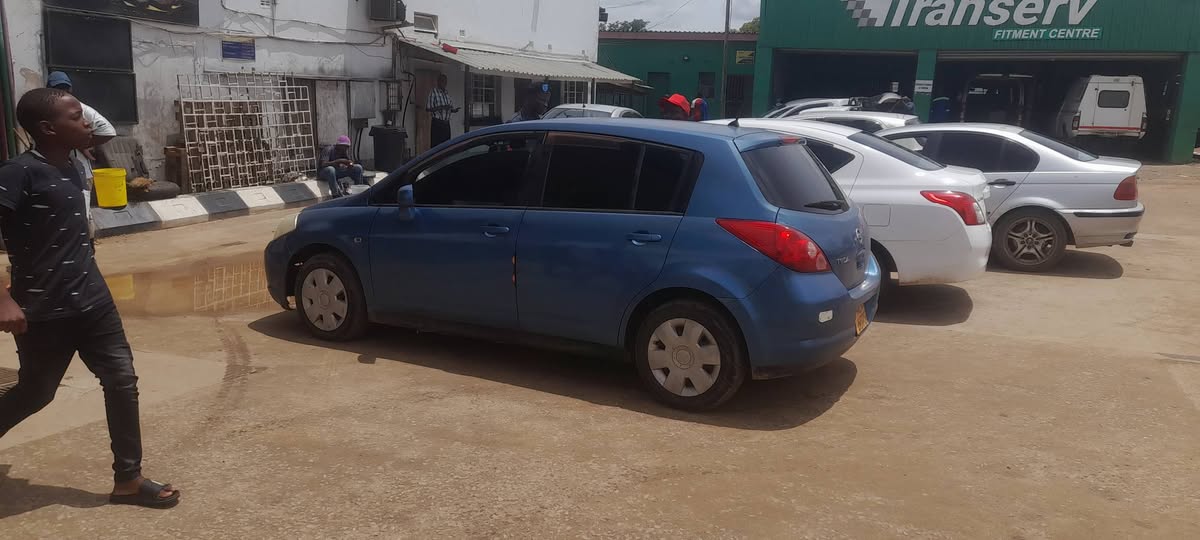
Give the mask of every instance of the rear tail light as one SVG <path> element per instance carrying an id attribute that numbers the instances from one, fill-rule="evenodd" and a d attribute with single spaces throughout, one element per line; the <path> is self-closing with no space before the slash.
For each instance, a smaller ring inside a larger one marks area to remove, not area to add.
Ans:
<path id="1" fill-rule="evenodd" d="M 811 273 L 826 272 L 830 271 L 829 262 L 820 247 L 812 240 L 802 233 L 783 225 L 769 222 L 729 219 L 717 219 L 717 223 L 724 229 L 769 258 L 796 272 Z"/>
<path id="2" fill-rule="evenodd" d="M 1081 115 L 1077 114 L 1072 118 L 1072 130 L 1078 130 L 1080 126 L 1080 116 Z"/>
<path id="3" fill-rule="evenodd" d="M 922 191 L 921 194 L 929 201 L 949 207 L 959 214 L 966 225 L 982 225 L 986 223 L 986 217 L 982 207 L 975 198 L 968 194 L 954 191 Z"/>
<path id="4" fill-rule="evenodd" d="M 1138 180 L 1137 176 L 1132 176 L 1125 179 L 1120 183 L 1115 191 L 1113 196 L 1115 200 L 1126 201 L 1136 201 L 1138 198 Z"/>
<path id="5" fill-rule="evenodd" d="M 1145 133 L 1148 129 L 1148 117 L 1146 113 L 1143 113 L 1141 119 L 1140 130 Z"/>

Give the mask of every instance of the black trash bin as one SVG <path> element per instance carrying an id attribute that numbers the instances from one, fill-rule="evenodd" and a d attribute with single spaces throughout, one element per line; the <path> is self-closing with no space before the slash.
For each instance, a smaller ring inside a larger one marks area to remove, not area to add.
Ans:
<path id="1" fill-rule="evenodd" d="M 406 145 L 407 133 L 403 128 L 394 126 L 379 125 L 372 126 L 369 133 L 373 139 L 374 157 L 375 163 L 374 168 L 386 174 L 394 171 L 403 165 L 406 152 Z"/>

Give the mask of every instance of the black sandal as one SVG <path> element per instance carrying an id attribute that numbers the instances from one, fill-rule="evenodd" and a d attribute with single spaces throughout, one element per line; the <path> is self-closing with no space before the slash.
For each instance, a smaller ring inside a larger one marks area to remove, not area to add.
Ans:
<path id="1" fill-rule="evenodd" d="M 175 489 L 169 484 L 163 484 L 143 478 L 137 493 L 122 495 L 111 494 L 109 499 L 110 504 L 121 505 L 131 505 L 157 509 L 170 508 L 176 505 L 180 498 L 180 491 Z M 159 496 L 165 491 L 172 491 L 171 495 L 167 497 Z"/>

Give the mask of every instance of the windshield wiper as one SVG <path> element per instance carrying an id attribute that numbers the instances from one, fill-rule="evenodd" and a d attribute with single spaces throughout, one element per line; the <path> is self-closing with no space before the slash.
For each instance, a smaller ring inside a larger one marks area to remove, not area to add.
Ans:
<path id="1" fill-rule="evenodd" d="M 820 201 L 811 203 L 804 205 L 807 208 L 811 208 L 827 210 L 847 210 L 848 208 L 846 201 L 832 200 L 828 200 L 826 201 Z"/>

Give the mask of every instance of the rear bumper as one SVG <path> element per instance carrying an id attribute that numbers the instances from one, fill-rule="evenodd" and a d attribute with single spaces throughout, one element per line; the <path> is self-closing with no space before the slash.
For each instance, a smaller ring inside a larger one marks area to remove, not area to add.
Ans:
<path id="1" fill-rule="evenodd" d="M 287 245 L 287 235 L 274 240 L 268 244 L 264 251 L 264 265 L 268 291 L 272 299 L 284 309 L 291 309 L 288 299 L 286 280 L 289 256 Z"/>
<path id="2" fill-rule="evenodd" d="M 892 241 L 883 243 L 895 262 L 901 285 L 957 283 L 978 278 L 985 273 L 992 242 L 992 231 L 990 225 L 968 226 L 962 225 L 949 238 L 938 241 Z"/>
<path id="3" fill-rule="evenodd" d="M 874 257 L 869 257 L 867 274 L 863 282 L 849 291 L 833 274 L 801 274 L 780 267 L 762 285 L 746 298 L 723 300 L 724 304 L 735 316 L 746 340 L 753 379 L 764 379 L 788 376 L 816 369 L 838 358 L 855 344 L 860 336 L 856 335 L 855 318 L 858 307 L 863 306 L 869 321 L 873 321 L 877 310 L 881 272 Z M 822 313 L 831 318 L 822 323 Z"/>
<path id="4" fill-rule="evenodd" d="M 1121 209 L 1079 209 L 1059 211 L 1070 227 L 1075 240 L 1075 247 L 1082 248 L 1118 245 L 1128 245 L 1133 241 L 1145 212 L 1144 206 L 1139 203 L 1136 207 Z"/>

